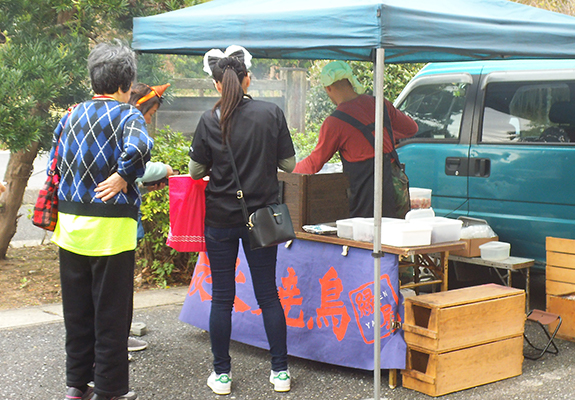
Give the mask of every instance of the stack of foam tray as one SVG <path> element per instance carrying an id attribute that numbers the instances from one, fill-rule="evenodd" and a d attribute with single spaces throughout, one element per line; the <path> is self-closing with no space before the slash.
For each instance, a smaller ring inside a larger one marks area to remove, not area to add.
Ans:
<path id="1" fill-rule="evenodd" d="M 562 324 L 556 336 L 565 340 L 575 341 L 575 240 L 547 237 L 546 240 L 547 262 L 546 271 L 546 297 L 547 311 L 561 316 L 562 320 Z M 555 322 L 548 327 L 553 332 L 557 326 Z"/>
<path id="2" fill-rule="evenodd" d="M 494 284 L 489 284 L 411 297 L 405 299 L 405 320 L 403 327 L 408 349 L 406 369 L 402 371 L 403 386 L 432 396 L 439 396 L 520 375 L 522 371 L 523 353 L 523 333 L 525 321 L 525 294 L 522 290 Z"/>

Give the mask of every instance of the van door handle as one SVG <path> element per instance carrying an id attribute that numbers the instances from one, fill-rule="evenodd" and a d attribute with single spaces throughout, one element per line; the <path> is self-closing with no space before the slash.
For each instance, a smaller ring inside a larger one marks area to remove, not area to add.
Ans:
<path id="1" fill-rule="evenodd" d="M 470 173 L 471 176 L 480 177 L 490 177 L 490 159 L 486 158 L 472 158 L 471 161 L 473 167 Z"/>
<path id="2" fill-rule="evenodd" d="M 468 176 L 468 157 L 447 157 L 445 163 L 445 174 L 452 176 Z"/>

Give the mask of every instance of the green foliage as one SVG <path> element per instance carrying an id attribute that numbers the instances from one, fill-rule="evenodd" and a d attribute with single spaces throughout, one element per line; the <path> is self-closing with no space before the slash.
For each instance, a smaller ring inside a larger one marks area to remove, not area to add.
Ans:
<path id="1" fill-rule="evenodd" d="M 159 81 L 155 79 L 153 74 L 157 74 L 156 68 L 161 69 L 167 78 L 207 78 L 208 76 L 203 70 L 203 56 L 167 54 L 148 54 L 146 53 L 139 56 L 139 65 L 138 70 L 139 80 L 143 82 L 151 81 L 154 84 Z M 256 79 L 279 79 L 279 74 L 280 68 L 288 67 L 301 68 L 308 68 L 313 64 L 308 60 L 258 59 L 252 59 L 252 65 L 250 69 L 251 75 Z M 160 81 L 166 80 L 163 77 Z"/>
<path id="2" fill-rule="evenodd" d="M 306 104 L 306 129 L 305 133 L 297 132 L 292 132 L 292 138 L 296 152 L 296 157 L 298 161 L 308 156 L 317 143 L 321 125 L 326 118 L 335 110 L 336 106 L 332 103 L 320 81 L 320 75 L 322 68 L 330 61 L 326 60 L 319 60 L 313 62 L 309 69 L 310 88 L 307 93 Z M 423 66 L 422 64 L 391 64 L 385 66 L 385 94 L 388 99 L 394 100 L 409 81 Z M 367 94 L 373 94 L 373 64 L 368 62 L 353 61 L 349 63 L 359 81 L 365 88 Z M 341 161 L 337 152 L 328 163 L 337 163 Z"/>
<path id="3" fill-rule="evenodd" d="M 423 68 L 425 64 L 418 63 L 420 64 L 386 64 L 385 69 L 385 76 L 384 89 L 386 97 L 393 102 L 399 95 L 408 82 Z"/>
<path id="4" fill-rule="evenodd" d="M 552 11 L 569 15 L 575 16 L 575 3 L 571 0 L 512 0 L 512 1 L 523 4 Z"/>
<path id="5" fill-rule="evenodd" d="M 291 136 L 296 153 L 296 160 L 299 161 L 310 155 L 318 141 L 321 124 L 311 122 L 306 125 L 306 131 L 303 133 L 292 129 Z M 337 151 L 327 163 L 339 163 L 341 160 L 338 152 Z"/>
<path id="6" fill-rule="evenodd" d="M 119 38 L 128 41 L 131 34 L 133 17 L 155 14 L 202 3 L 202 0 L 146 0 L 142 1 L 120 0 L 0 0 L 0 25 L 7 37 L 7 43 L 0 46 L 0 146 L 16 152 L 27 147 L 33 142 L 40 141 L 44 148 L 48 147 L 56 122 L 69 106 L 89 98 L 91 94 L 86 63 L 90 48 L 95 43 L 114 38 Z M 144 72 L 148 71 L 149 83 L 165 83 L 165 76 L 160 63 L 155 61 L 147 67 L 148 61 L 145 56 L 142 65 Z"/>
<path id="7" fill-rule="evenodd" d="M 335 110 L 335 106 L 328 97 L 319 79 L 322 68 L 330 61 L 326 60 L 319 60 L 313 62 L 313 64 L 309 69 L 310 88 L 307 94 L 306 105 L 306 127 L 311 127 L 309 131 L 314 131 L 316 125 L 321 125 L 324 119 L 328 116 Z M 392 101 L 396 98 L 410 80 L 423 66 L 423 64 L 390 64 L 385 66 L 385 77 L 384 88 L 385 96 Z M 367 94 L 373 94 L 373 64 L 369 62 L 351 61 L 349 63 L 353 70 L 355 75 L 366 90 Z"/>
<path id="8" fill-rule="evenodd" d="M 197 253 L 180 253 L 166 245 L 169 229 L 169 204 L 168 187 L 143 195 L 141 209 L 143 226 L 146 233 L 144 237 L 139 243 L 137 251 L 137 265 L 142 276 L 149 281 L 153 282 L 160 287 L 167 287 L 170 283 L 189 281 L 197 258 Z M 162 162 L 169 165 L 183 174 L 187 173 L 189 159 L 188 155 L 189 141 L 180 132 L 174 132 L 169 129 L 163 129 L 156 132 L 152 161 Z"/>
<path id="9" fill-rule="evenodd" d="M 79 36 L 58 20 L 62 20 L 57 11 L 57 3 L 46 0 L 40 1 L 0 1 L 0 26 L 6 28 L 8 42 L 0 47 L 0 126 L 0 143 L 11 150 L 16 151 L 27 147 L 31 142 L 39 141 L 45 146 L 50 143 L 51 133 L 62 110 L 85 96 L 87 88 L 86 81 L 86 69 L 82 60 L 87 56 L 88 38 Z"/>

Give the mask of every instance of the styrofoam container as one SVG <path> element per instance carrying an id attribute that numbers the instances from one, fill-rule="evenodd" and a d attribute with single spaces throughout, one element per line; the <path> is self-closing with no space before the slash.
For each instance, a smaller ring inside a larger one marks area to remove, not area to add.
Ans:
<path id="1" fill-rule="evenodd" d="M 353 240 L 373 243 L 374 237 L 374 218 L 355 218 L 353 221 Z M 382 218 L 382 227 L 388 223 L 401 222 L 405 222 L 401 219 L 393 218 Z"/>
<path id="2" fill-rule="evenodd" d="M 442 217 L 433 217 L 431 218 L 414 219 L 415 222 L 427 224 L 432 227 L 431 240 L 431 244 L 447 242 L 459 241 L 461 236 L 461 228 L 464 221 Z"/>
<path id="3" fill-rule="evenodd" d="M 431 201 L 432 189 L 422 188 L 418 188 L 412 187 L 414 188 L 409 188 L 410 197 L 411 209 L 425 209 L 431 207 Z"/>
<path id="4" fill-rule="evenodd" d="M 431 244 L 431 238 L 432 226 L 418 222 L 409 222 L 399 220 L 399 222 L 389 223 L 382 225 L 381 240 L 381 244 L 399 247 L 422 246 Z"/>
<path id="5" fill-rule="evenodd" d="M 373 218 L 355 218 L 353 221 L 353 240 L 358 241 L 373 242 Z"/>
<path id="6" fill-rule="evenodd" d="M 435 213 L 433 209 L 432 208 L 429 208 L 425 209 L 415 209 L 411 210 L 406 214 L 405 219 L 407 221 L 412 221 L 416 219 L 426 218 L 430 218 L 435 217 Z"/>
<path id="7" fill-rule="evenodd" d="M 349 218 L 347 219 L 337 220 L 336 222 L 337 232 L 337 236 L 341 238 L 349 239 L 353 239 L 353 220 L 357 218 Z"/>
<path id="8" fill-rule="evenodd" d="M 503 260 L 509 258 L 510 254 L 510 244 L 505 242 L 494 241 L 490 241 L 479 246 L 481 254 L 481 258 L 486 260 L 495 261 Z"/>

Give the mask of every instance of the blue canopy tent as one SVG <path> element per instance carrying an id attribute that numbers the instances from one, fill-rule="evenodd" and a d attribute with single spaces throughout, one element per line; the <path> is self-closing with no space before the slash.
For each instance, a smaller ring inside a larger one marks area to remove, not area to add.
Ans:
<path id="1" fill-rule="evenodd" d="M 211 48 L 226 48 L 229 44 L 241 43 L 256 57 L 273 58 L 373 60 L 375 48 L 386 49 L 386 62 L 425 62 L 514 57 L 531 58 L 570 58 L 574 56 L 575 18 L 503 0 L 330 0 L 215 0 L 207 3 L 154 16 L 134 19 L 134 49 L 144 52 L 188 54 L 201 55 Z"/>
<path id="2" fill-rule="evenodd" d="M 243 45 L 257 58 L 327 59 L 366 60 L 375 62 L 376 125 L 375 196 L 374 254 L 380 252 L 381 227 L 383 123 L 383 85 L 384 61 L 393 63 L 454 61 L 507 58 L 575 58 L 575 18 L 503 0 L 214 0 L 207 3 L 158 15 L 134 19 L 133 49 L 142 52 L 201 55 L 213 48 L 223 49 L 232 44 Z M 379 340 L 374 341 L 374 398 L 379 399 L 380 375 L 380 353 Z M 379 293 L 380 259 L 376 257 L 374 261 L 375 293 Z M 380 314 L 375 313 L 375 338 L 379 338 Z M 375 310 L 379 309 L 379 296 L 375 296 Z"/>

